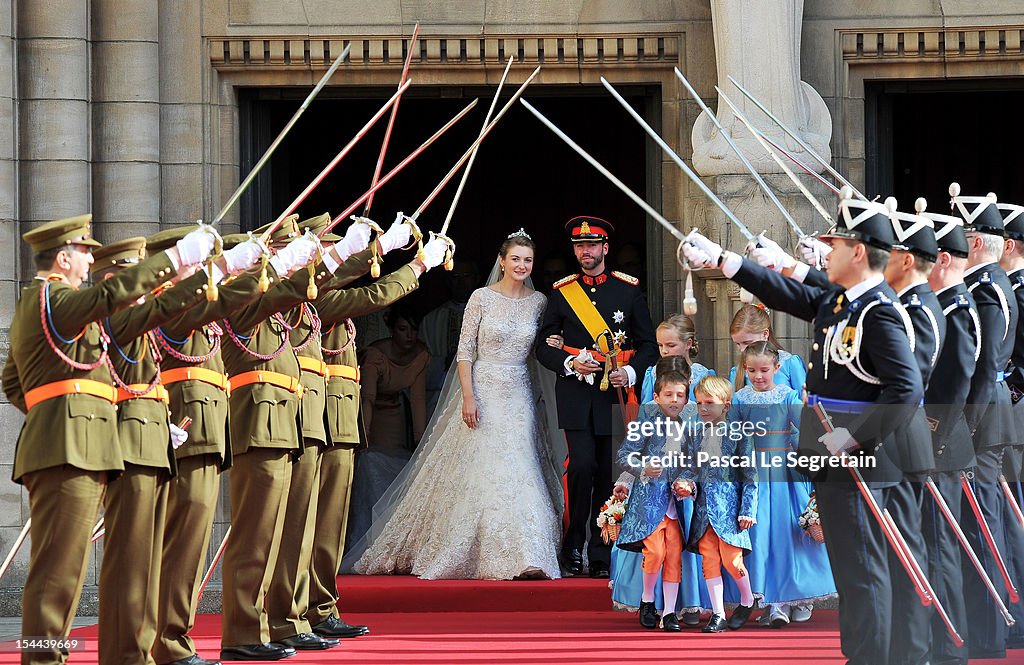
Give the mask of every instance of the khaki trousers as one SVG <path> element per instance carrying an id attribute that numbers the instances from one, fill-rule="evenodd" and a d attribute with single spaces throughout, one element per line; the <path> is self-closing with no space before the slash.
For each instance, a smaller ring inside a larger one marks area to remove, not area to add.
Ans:
<path id="1" fill-rule="evenodd" d="M 318 507 L 321 447 L 318 441 L 306 439 L 303 453 L 292 466 L 282 541 L 267 600 L 267 609 L 269 616 L 271 641 L 278 641 L 303 633 L 310 633 L 311 627 L 304 617 L 309 603 L 310 577 L 310 565 Z"/>
<path id="2" fill-rule="evenodd" d="M 67 636 L 77 609 L 88 566 L 91 533 L 98 516 L 106 485 L 107 473 L 81 470 L 67 464 L 25 474 L 22 479 L 29 493 L 29 512 L 32 520 L 30 562 L 22 599 L 22 636 L 28 638 L 61 638 Z M 21 653 L 21 665 L 48 665 L 64 663 L 68 658 L 57 650 L 43 653 Z"/>
<path id="3" fill-rule="evenodd" d="M 223 559 L 223 592 L 222 647 L 257 644 L 270 642 L 269 618 L 264 605 L 279 553 L 291 476 L 292 450 L 281 448 L 263 448 L 251 447 L 247 452 L 234 456 L 230 475 L 231 517 L 231 533 Z"/>
<path id="4" fill-rule="evenodd" d="M 108 484 L 104 505 L 105 534 L 99 586 L 99 617 L 98 648 L 100 665 L 150 665 L 154 662 L 150 654 L 156 636 L 159 586 L 164 525 L 166 520 L 167 496 L 170 476 L 168 470 L 126 463 L 124 472 Z"/>
<path id="5" fill-rule="evenodd" d="M 187 658 L 197 652 L 189 633 L 194 625 L 198 601 L 198 593 L 205 567 L 220 484 L 220 456 L 215 454 L 204 454 L 178 459 L 178 474 L 170 482 L 166 525 L 163 542 L 159 598 L 158 632 L 152 653 L 158 665 Z"/>
<path id="6" fill-rule="evenodd" d="M 338 616 L 337 604 L 339 599 L 337 576 L 344 550 L 354 464 L 354 448 L 333 447 L 321 454 L 318 505 L 310 573 L 311 573 L 310 595 L 306 617 L 309 623 L 315 626 L 332 616 Z"/>

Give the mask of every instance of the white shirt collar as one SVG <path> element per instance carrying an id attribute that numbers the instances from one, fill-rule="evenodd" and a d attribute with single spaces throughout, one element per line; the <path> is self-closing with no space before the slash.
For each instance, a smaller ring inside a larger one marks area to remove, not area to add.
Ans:
<path id="1" fill-rule="evenodd" d="M 935 292 L 936 297 L 937 296 L 955 287 L 957 285 L 954 283 L 942 288 L 939 291 Z"/>
<path id="2" fill-rule="evenodd" d="M 992 265 L 993 262 L 987 262 L 987 263 L 975 265 L 966 269 L 964 275 L 965 278 L 970 275 L 977 271 Z"/>
<path id="3" fill-rule="evenodd" d="M 846 290 L 845 295 L 848 302 L 852 302 L 871 289 L 884 282 L 884 277 L 881 273 L 868 278 Z"/>
<path id="4" fill-rule="evenodd" d="M 927 284 L 927 280 L 922 279 L 922 280 L 916 282 L 906 287 L 897 293 L 897 297 L 902 297 L 904 293 L 908 292 L 908 291 L 917 287 L 923 284 Z"/>

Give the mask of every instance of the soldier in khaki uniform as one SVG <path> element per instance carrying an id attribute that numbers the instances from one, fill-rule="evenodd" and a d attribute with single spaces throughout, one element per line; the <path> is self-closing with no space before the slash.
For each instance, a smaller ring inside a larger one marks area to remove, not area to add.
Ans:
<path id="1" fill-rule="evenodd" d="M 359 442 L 357 423 L 359 403 L 359 375 L 355 346 L 355 329 L 351 319 L 386 307 L 418 288 L 420 275 L 444 260 L 443 241 L 431 241 L 426 263 L 415 260 L 369 286 L 322 294 L 317 306 L 322 326 L 326 328 L 322 351 L 328 378 L 326 408 L 330 446 L 321 454 L 316 514 L 308 583 L 308 599 L 296 599 L 313 631 L 324 637 L 349 638 L 365 634 L 369 631 L 365 626 L 351 626 L 340 618 L 337 607 L 338 596 L 337 577 L 344 546 L 355 449 Z M 335 280 L 328 288 L 339 288 L 345 285 Z"/>
<path id="2" fill-rule="evenodd" d="M 173 429 L 178 440 L 185 434 L 169 423 L 167 392 L 159 381 L 158 353 L 149 331 L 203 300 L 209 283 L 207 271 L 199 271 L 156 296 L 106 317 L 100 324 L 107 336 L 111 372 L 117 392 L 118 438 L 126 471 L 108 483 L 104 499 L 105 549 L 99 584 L 99 658 L 101 663 L 140 664 L 151 662 L 149 653 L 155 637 L 157 614 L 157 595 L 168 482 L 174 471 L 170 443 Z M 140 263 L 146 252 L 145 238 L 135 236 L 94 250 L 91 270 L 94 283 L 109 279 L 125 268 Z"/>
<path id="3" fill-rule="evenodd" d="M 91 249 L 100 245 L 90 235 L 91 214 L 48 223 L 22 235 L 35 254 L 36 280 L 23 290 L 10 330 L 10 351 L 3 373 L 3 388 L 11 402 L 27 415 L 17 444 L 13 478 L 27 486 L 33 535 L 28 576 L 23 594 L 22 635 L 27 638 L 60 638 L 67 635 L 76 611 L 87 567 L 90 535 L 109 478 L 124 470 L 118 435 L 115 391 L 106 363 L 106 352 L 97 321 L 145 294 L 175 274 L 180 266 L 201 263 L 213 248 L 214 236 L 202 230 L 189 235 L 170 249 L 89 288 L 80 289 L 92 262 Z M 54 650 L 22 653 L 22 663 L 64 663 L 66 654 Z"/>
<path id="4" fill-rule="evenodd" d="M 251 303 L 260 296 L 256 271 L 249 270 L 219 287 L 217 300 L 203 302 L 166 324 L 153 329 L 153 334 L 161 353 L 161 380 L 168 392 L 170 409 L 176 421 L 186 416 L 191 419 L 187 443 L 174 449 L 178 473 L 170 480 L 163 540 L 158 609 L 158 633 L 151 652 L 158 665 L 204 665 L 210 662 L 199 657 L 189 634 L 194 625 L 198 596 L 219 490 L 221 472 L 230 466 L 230 448 L 227 444 L 228 384 L 220 349 L 222 328 L 213 322 Z M 224 253 L 225 267 L 234 274 L 260 252 L 258 245 L 237 256 L 247 243 L 233 244 L 242 237 L 227 236 L 224 240 L 229 247 Z M 151 254 L 172 245 L 189 231 L 189 226 L 160 231 L 146 241 Z"/>
<path id="5" fill-rule="evenodd" d="M 340 521 L 340 513 L 318 514 L 318 499 L 323 481 L 320 475 L 321 458 L 330 441 L 327 436 L 325 417 L 328 369 L 320 350 L 321 320 L 326 310 L 328 323 L 344 318 L 346 311 L 364 309 L 373 301 L 389 296 L 393 301 L 415 288 L 418 278 L 427 268 L 422 262 L 414 261 L 402 271 L 404 281 L 412 286 L 387 289 L 392 280 L 362 289 L 338 290 L 369 270 L 369 261 L 358 262 L 356 272 L 339 272 L 313 303 L 304 303 L 289 313 L 291 340 L 301 367 L 304 392 L 300 413 L 305 450 L 293 468 L 283 540 L 268 599 L 272 639 L 302 649 L 324 648 L 337 643 L 334 637 L 350 637 L 367 632 L 365 627 L 348 627 L 355 634 L 326 635 L 314 633 L 306 617 L 311 591 L 311 558 L 315 543 L 316 526 L 320 519 Z M 410 237 L 409 226 L 398 219 L 380 239 L 380 253 L 385 254 L 407 244 Z M 299 228 L 317 234 L 322 232 L 330 221 L 330 216 L 325 214 L 301 223 Z M 337 506 L 333 503 L 327 507 L 332 511 Z M 343 240 L 326 236 L 325 240 Z"/>
<path id="6" fill-rule="evenodd" d="M 308 277 L 304 271 L 282 280 L 254 305 L 232 314 L 224 323 L 228 341 L 221 350 L 233 389 L 228 402 L 233 465 L 230 481 L 232 532 L 223 560 L 224 598 L 221 659 L 226 660 L 278 660 L 292 655 L 295 649 L 287 644 L 270 643 L 270 627 L 264 604 L 280 546 L 293 456 L 301 452 L 297 423 L 300 393 L 300 369 L 280 313 L 297 306 L 305 300 Z M 277 252 L 270 265 L 275 275 L 288 275 L 309 264 L 318 249 L 315 241 L 301 236 Z M 331 279 L 345 259 L 333 247 L 314 270 L 314 283 L 319 286 Z M 293 215 L 271 239 L 279 242 L 298 234 Z"/>

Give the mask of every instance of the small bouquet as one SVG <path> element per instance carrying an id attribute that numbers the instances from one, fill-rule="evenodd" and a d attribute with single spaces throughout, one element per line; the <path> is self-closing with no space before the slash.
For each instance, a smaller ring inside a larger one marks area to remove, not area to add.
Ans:
<path id="1" fill-rule="evenodd" d="M 604 503 L 598 516 L 596 522 L 601 529 L 601 536 L 605 544 L 609 544 L 617 540 L 621 528 L 621 524 L 625 513 L 625 502 L 613 495 Z"/>
<path id="2" fill-rule="evenodd" d="M 821 525 L 821 522 L 816 503 L 816 496 L 814 492 L 811 492 L 809 501 L 805 510 L 799 517 L 799 526 L 816 542 L 820 544 L 824 542 L 824 537 Z"/>

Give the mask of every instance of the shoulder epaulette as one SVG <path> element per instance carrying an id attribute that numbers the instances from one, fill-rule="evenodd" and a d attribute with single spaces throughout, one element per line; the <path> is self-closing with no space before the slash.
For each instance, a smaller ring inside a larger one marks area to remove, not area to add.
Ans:
<path id="1" fill-rule="evenodd" d="M 970 308 L 970 302 L 965 294 L 956 294 L 955 304 L 957 308 Z"/>
<path id="2" fill-rule="evenodd" d="M 904 306 L 910 308 L 920 308 L 924 306 L 924 305 L 917 293 L 915 293 L 910 295 L 909 300 Z"/>
<path id="3" fill-rule="evenodd" d="M 631 285 L 635 286 L 639 286 L 639 280 L 636 278 L 627 274 L 617 271 L 612 271 L 612 275 L 618 279 Z"/>
<path id="4" fill-rule="evenodd" d="M 991 275 L 987 270 L 980 275 L 978 282 L 984 284 L 988 284 L 992 283 Z"/>
<path id="5" fill-rule="evenodd" d="M 579 276 L 579 274 L 572 274 L 555 282 L 551 287 L 555 289 L 559 289 L 575 281 Z"/>
<path id="6" fill-rule="evenodd" d="M 876 298 L 880 303 L 885 304 L 893 304 L 893 302 L 883 291 L 878 291 L 876 294 Z"/>

